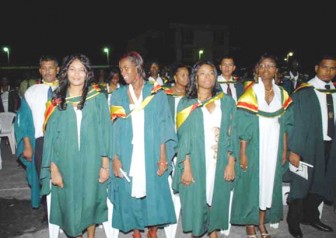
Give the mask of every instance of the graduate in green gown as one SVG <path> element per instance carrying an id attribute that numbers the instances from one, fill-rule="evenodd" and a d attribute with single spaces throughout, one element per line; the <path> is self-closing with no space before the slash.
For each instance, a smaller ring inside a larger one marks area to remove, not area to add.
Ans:
<path id="1" fill-rule="evenodd" d="M 175 84 L 171 87 L 166 89 L 165 91 L 168 97 L 168 100 L 172 116 L 175 125 L 176 127 L 176 112 L 178 104 L 181 99 L 186 93 L 186 89 L 189 82 L 189 67 L 183 64 L 177 64 L 172 71 Z M 178 222 L 181 207 L 180 198 L 178 193 L 174 193 L 171 187 L 171 192 L 175 210 L 177 222 Z M 172 224 L 164 227 L 166 238 L 175 238 L 176 236 L 177 224 Z M 170 186 L 172 185 L 172 179 L 176 165 L 176 155 L 173 160 L 173 170 L 168 178 Z"/>
<path id="2" fill-rule="evenodd" d="M 173 122 L 169 108 L 167 97 L 160 85 L 147 83 L 145 79 L 142 56 L 136 52 L 129 52 L 122 56 L 119 62 L 120 71 L 127 85 L 116 90 L 111 96 L 110 100 L 113 123 L 112 155 L 113 161 L 113 174 L 109 190 L 110 199 L 114 206 L 112 222 L 112 226 L 124 232 L 133 231 L 133 237 L 141 237 L 140 231 L 148 228 L 148 237 L 156 237 L 157 226 L 176 223 L 176 219 L 171 195 L 168 180 L 171 169 L 171 162 L 174 155 L 177 143 Z"/>
<path id="3" fill-rule="evenodd" d="M 264 225 L 269 222 L 276 223 L 280 221 L 283 215 L 282 190 L 282 176 L 288 167 L 288 162 L 286 162 L 287 150 L 286 136 L 292 125 L 292 113 L 290 105 L 292 101 L 285 90 L 275 84 L 274 79 L 277 70 L 276 58 L 270 55 L 263 55 L 256 65 L 256 71 L 259 79 L 258 83 L 249 84 L 238 101 L 237 106 L 237 114 L 236 118 L 237 124 L 238 136 L 240 140 L 240 168 L 237 178 L 233 199 L 231 218 L 231 224 L 246 225 L 247 237 L 256 237 L 255 225 L 258 225 L 262 238 L 270 237 Z"/>
<path id="4" fill-rule="evenodd" d="M 87 229 L 87 238 L 93 238 L 95 233 L 95 225 L 107 221 L 107 181 L 109 177 L 109 148 L 111 132 L 111 126 L 108 107 L 106 98 L 97 85 L 91 86 L 94 78 L 89 59 L 83 55 L 72 55 L 65 58 L 60 74 L 60 85 L 46 110 L 45 119 L 46 130 L 41 174 L 42 194 L 51 193 L 50 223 L 58 225 L 68 235 L 72 237 L 82 237 L 82 233 Z M 50 179 L 52 184 L 50 189 Z"/>
<path id="5" fill-rule="evenodd" d="M 289 207 L 287 220 L 289 231 L 293 237 L 302 237 L 303 235 L 300 227 L 300 223 L 306 224 L 310 225 L 319 230 L 330 232 L 334 230 L 320 221 L 320 213 L 318 209 L 319 205 L 324 201 L 328 201 L 328 203 L 335 202 L 336 188 L 336 151 L 335 128 L 335 118 L 334 113 L 336 106 L 336 92 L 333 80 L 336 76 L 336 55 L 322 55 L 315 66 L 316 76 L 310 80 L 305 84 L 303 83 L 293 94 L 294 123 L 293 132 L 290 134 L 288 144 L 291 152 L 289 156 L 290 163 L 298 168 L 300 161 L 305 162 L 314 166 L 308 168 L 308 177 L 305 179 L 290 171 L 290 192 L 288 196 L 288 203 Z M 330 95 L 331 102 L 327 100 Z"/>
<path id="6" fill-rule="evenodd" d="M 182 226 L 184 232 L 191 232 L 193 236 L 201 236 L 207 232 L 211 238 L 217 237 L 217 230 L 224 230 L 228 228 L 228 221 L 230 194 L 235 176 L 235 160 L 232 152 L 236 150 L 238 146 L 234 146 L 233 142 L 238 140 L 232 140 L 234 130 L 232 124 L 236 109 L 234 99 L 222 93 L 216 80 L 217 76 L 216 68 L 214 64 L 208 61 L 202 61 L 197 63 L 193 66 L 187 92 L 186 97 L 182 98 L 178 106 L 177 123 L 179 144 L 176 169 L 173 180 L 173 189 L 180 194 L 182 209 Z"/>
<path id="7" fill-rule="evenodd" d="M 173 70 L 174 85 L 167 90 L 165 90 L 166 93 L 168 97 L 168 100 L 174 123 L 176 123 L 176 114 L 177 106 L 180 100 L 186 93 L 186 88 L 189 82 L 189 67 L 183 64 L 177 64 Z"/>

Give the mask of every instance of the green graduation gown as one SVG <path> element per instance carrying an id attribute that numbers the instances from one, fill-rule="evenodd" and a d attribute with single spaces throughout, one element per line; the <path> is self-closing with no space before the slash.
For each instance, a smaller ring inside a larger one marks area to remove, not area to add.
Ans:
<path id="1" fill-rule="evenodd" d="M 238 224 L 242 225 L 247 224 L 259 225 L 259 116 L 264 112 L 258 111 L 250 111 L 247 107 L 244 109 L 238 107 L 236 118 L 237 122 L 238 138 L 248 142 L 246 151 L 248 162 L 248 168 L 245 173 L 240 167 L 237 175 L 237 179 L 234 191 L 231 216 L 231 224 Z M 292 107 L 283 106 L 286 107 L 279 119 L 280 127 L 280 135 L 278 147 L 278 152 L 275 173 L 272 200 L 272 207 L 266 210 L 266 214 L 265 223 L 276 223 L 283 219 L 282 186 L 282 177 L 284 173 L 288 168 L 288 162 L 282 165 L 282 159 L 284 134 L 290 130 L 292 125 Z M 284 95 L 288 98 L 288 94 L 281 88 L 282 101 L 284 105 L 289 102 L 285 100 Z M 255 108 L 258 108 L 256 96 L 254 94 L 254 99 L 256 103 Z M 241 99 L 248 94 L 250 92 L 245 92 Z M 238 102 L 238 106 L 240 105 L 240 99 Z"/>
<path id="2" fill-rule="evenodd" d="M 234 100 L 231 97 L 225 96 L 221 99 L 221 108 L 222 114 L 218 147 L 214 189 L 211 209 L 209 209 L 206 199 L 206 178 L 205 147 L 202 107 L 199 107 L 192 112 L 178 130 L 179 147 L 178 149 L 177 164 L 173 180 L 173 190 L 180 193 L 182 212 L 182 226 L 184 232 L 191 232 L 195 236 L 200 236 L 207 232 L 210 233 L 216 230 L 224 230 L 228 228 L 229 203 L 231 190 L 233 186 L 233 182 L 229 182 L 224 179 L 224 171 L 228 161 L 227 155 L 229 151 L 237 151 L 237 147 L 231 142 L 235 141 L 232 127 L 232 123 L 236 109 Z M 183 163 L 187 155 L 190 155 L 191 168 L 193 177 L 196 182 L 188 186 L 181 183 L 181 179 L 183 172 Z M 178 112 L 196 103 L 198 99 L 187 99 L 186 97 L 181 99 L 178 105 Z"/>
<path id="3" fill-rule="evenodd" d="M 82 110 L 82 116 L 80 134 L 80 150 L 78 147 L 78 140 L 76 114 L 72 104 L 68 104 L 66 110 L 60 111 L 57 107 L 49 119 L 45 136 L 43 157 L 41 174 L 42 194 L 52 193 L 51 200 L 50 223 L 58 225 L 63 229 L 66 234 L 70 236 L 78 236 L 82 234 L 82 231 L 92 224 L 98 224 L 107 221 L 107 182 L 103 183 L 99 183 L 99 174 L 101 166 L 102 156 L 108 156 L 110 142 L 111 130 L 111 126 L 108 107 L 106 99 L 103 93 L 99 93 L 98 95 L 86 100 L 84 108 Z M 63 178 L 64 188 L 60 188 L 52 185 L 50 189 L 50 162 L 56 163 Z"/>
<path id="4" fill-rule="evenodd" d="M 294 126 L 293 131 L 290 135 L 288 144 L 290 150 L 300 155 L 302 161 L 312 164 L 314 168 L 308 170 L 308 181 L 295 174 L 290 172 L 290 188 L 289 200 L 305 198 L 308 192 L 318 194 L 328 201 L 332 201 L 335 197 L 336 187 L 336 139 L 333 140 L 329 158 L 328 165 L 325 164 L 324 144 L 322 130 L 322 122 L 321 111 L 319 101 L 313 87 L 305 87 L 292 94 L 294 105 Z"/>
<path id="5" fill-rule="evenodd" d="M 137 198 L 131 197 L 132 181 L 129 183 L 123 178 L 117 178 L 113 174 L 109 188 L 109 197 L 114 206 L 112 222 L 113 227 L 125 232 L 135 229 L 144 230 L 145 227 L 159 225 L 176 223 L 176 219 L 168 181 L 168 177 L 171 170 L 171 164 L 177 145 L 177 140 L 166 94 L 162 91 L 158 91 L 153 98 L 144 109 L 145 133 L 145 157 L 146 179 L 146 196 L 143 198 Z M 123 170 L 128 174 L 130 170 L 132 154 L 132 121 L 131 116 L 127 118 L 116 118 L 113 124 L 112 155 L 118 155 L 121 162 Z M 129 86 L 123 86 L 116 90 L 111 96 L 111 106 L 122 106 L 127 115 L 130 111 L 130 102 L 127 92 Z M 166 144 L 166 156 L 170 169 L 161 176 L 157 175 L 158 166 L 157 163 L 160 158 L 160 144 Z M 145 82 L 143 89 L 143 100 L 151 94 L 152 84 Z"/>
<path id="6" fill-rule="evenodd" d="M 23 157 L 24 145 L 23 139 L 27 137 L 29 138 L 32 148 L 35 153 L 35 132 L 32 114 L 30 109 L 25 99 L 22 99 L 20 107 L 15 118 L 14 126 L 15 136 L 17 144 L 17 148 L 16 155 L 21 162 L 22 162 L 26 169 L 26 178 L 31 189 L 31 204 L 33 208 L 39 208 L 41 199 L 40 192 L 40 185 L 39 178 L 36 166 L 35 156 L 33 152 L 32 161 L 28 161 Z"/>

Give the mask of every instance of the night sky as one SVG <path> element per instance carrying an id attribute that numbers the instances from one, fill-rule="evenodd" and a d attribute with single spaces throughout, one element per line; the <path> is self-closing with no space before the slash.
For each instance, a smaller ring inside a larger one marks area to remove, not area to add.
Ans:
<path id="1" fill-rule="evenodd" d="M 79 52 L 87 55 L 95 65 L 106 64 L 106 55 L 101 51 L 105 45 L 111 48 L 110 56 L 112 64 L 116 64 L 119 57 L 124 51 L 127 40 L 141 32 L 151 29 L 166 30 L 171 22 L 181 23 L 225 25 L 229 26 L 231 30 L 231 46 L 240 48 L 237 60 L 238 65 L 254 64 L 258 59 L 260 55 L 266 52 L 275 54 L 280 57 L 284 57 L 289 50 L 293 51 L 305 67 L 313 67 L 317 56 L 322 53 L 329 51 L 335 53 L 336 45 L 336 12 L 330 5 L 330 1 L 316 1 L 312 4 L 303 3 L 299 6 L 287 4 L 283 1 L 259 1 L 255 0 L 247 5 L 239 1 L 189 1 L 185 0 L 164 2 L 160 1 L 104 1 L 94 0 L 89 4 L 84 1 L 39 1 L 25 0 L 19 1 L 13 0 L 8 3 L 1 3 L 0 12 L 0 47 L 9 46 L 11 50 L 10 57 L 11 65 L 37 65 L 39 57 L 44 54 L 53 54 L 61 60 L 66 55 Z M 6 53 L 0 52 L 0 65 L 6 66 L 7 61 Z M 111 2 L 112 7 L 106 3 Z"/>

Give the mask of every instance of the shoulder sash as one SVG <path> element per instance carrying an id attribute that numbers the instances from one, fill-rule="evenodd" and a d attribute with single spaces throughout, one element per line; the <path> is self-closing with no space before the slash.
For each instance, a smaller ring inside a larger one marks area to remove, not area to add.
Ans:
<path id="1" fill-rule="evenodd" d="M 223 98 L 224 94 L 225 93 L 221 92 L 220 93 L 213 97 L 203 102 L 198 102 L 189 106 L 182 110 L 177 113 L 177 129 L 181 128 L 180 127 L 186 120 L 196 108 L 208 105 L 208 104 L 220 99 Z"/>
<path id="2" fill-rule="evenodd" d="M 154 97 L 156 93 L 160 90 L 164 90 L 164 88 L 160 85 L 157 83 L 155 83 L 153 88 L 151 90 L 151 94 L 144 99 L 138 107 L 137 107 L 132 110 L 127 114 L 126 113 L 125 109 L 121 106 L 111 105 L 110 107 L 110 111 L 111 119 L 114 120 L 118 118 L 119 117 L 123 118 L 127 118 L 135 111 L 139 111 L 145 108 L 150 102 Z"/>
<path id="3" fill-rule="evenodd" d="M 61 98 L 55 98 L 46 102 L 46 110 L 44 114 L 43 132 L 45 132 L 46 126 L 48 121 L 58 105 L 62 102 Z M 89 100 L 96 96 L 100 93 L 101 89 L 98 85 L 94 84 L 89 92 L 88 92 L 86 100 Z M 78 103 L 81 101 L 82 97 L 83 96 L 76 96 L 72 97 L 69 97 L 65 98 L 65 102 L 66 104 L 73 103 Z"/>

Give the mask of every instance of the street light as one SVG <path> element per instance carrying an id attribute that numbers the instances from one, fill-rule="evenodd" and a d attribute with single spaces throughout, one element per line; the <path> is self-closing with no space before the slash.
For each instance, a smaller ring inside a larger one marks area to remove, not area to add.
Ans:
<path id="1" fill-rule="evenodd" d="M 108 66 L 109 64 L 109 48 L 105 47 L 103 50 L 104 53 L 106 53 L 107 61 Z"/>
<path id="2" fill-rule="evenodd" d="M 294 52 L 290 51 L 289 53 L 288 51 L 286 58 L 284 60 L 288 62 L 290 57 L 292 57 L 294 54 Z"/>
<path id="3" fill-rule="evenodd" d="M 202 55 L 204 52 L 201 48 L 198 52 L 199 61 L 201 59 Z"/>
<path id="4" fill-rule="evenodd" d="M 3 52 L 7 53 L 8 65 L 10 61 L 10 51 L 8 47 L 3 47 Z"/>

